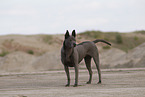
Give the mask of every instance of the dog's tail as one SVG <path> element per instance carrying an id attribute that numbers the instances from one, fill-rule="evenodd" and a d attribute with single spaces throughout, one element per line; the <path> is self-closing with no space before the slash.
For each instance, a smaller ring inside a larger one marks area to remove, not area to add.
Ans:
<path id="1" fill-rule="evenodd" d="M 94 43 L 101 42 L 105 43 L 111 46 L 111 43 L 108 42 L 102 39 L 97 39 L 93 41 Z"/>

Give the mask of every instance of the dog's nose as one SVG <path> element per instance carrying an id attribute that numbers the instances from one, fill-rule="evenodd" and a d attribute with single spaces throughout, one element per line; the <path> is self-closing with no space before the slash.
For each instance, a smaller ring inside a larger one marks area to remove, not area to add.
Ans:
<path id="1" fill-rule="evenodd" d="M 74 47 L 76 46 L 76 43 L 73 43 Z"/>

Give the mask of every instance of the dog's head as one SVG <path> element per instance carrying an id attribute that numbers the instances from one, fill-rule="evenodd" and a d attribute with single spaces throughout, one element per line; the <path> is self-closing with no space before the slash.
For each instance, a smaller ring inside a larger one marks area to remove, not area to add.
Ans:
<path id="1" fill-rule="evenodd" d="M 72 34 L 71 37 L 69 33 L 67 29 L 65 36 L 65 39 L 63 43 L 63 47 L 65 54 L 67 62 L 68 61 L 70 61 L 70 57 L 72 54 L 74 50 L 74 48 L 76 45 L 76 39 L 75 41 L 76 33 L 74 29 L 72 32 Z"/>
<path id="2" fill-rule="evenodd" d="M 65 39 L 63 45 L 65 50 L 66 49 L 73 49 L 76 45 L 76 41 L 75 36 L 76 38 L 76 34 L 75 30 L 72 31 L 72 35 L 70 37 L 69 32 L 67 29 L 65 36 Z"/>

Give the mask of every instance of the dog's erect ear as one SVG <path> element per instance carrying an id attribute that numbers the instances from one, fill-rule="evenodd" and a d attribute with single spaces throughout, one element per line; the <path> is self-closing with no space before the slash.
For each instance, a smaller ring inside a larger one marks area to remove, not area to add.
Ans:
<path id="1" fill-rule="evenodd" d="M 76 33 L 74 29 L 72 32 L 72 36 L 76 37 Z"/>
<path id="2" fill-rule="evenodd" d="M 64 51 L 65 49 L 65 42 L 64 40 L 63 45 Z"/>
<path id="3" fill-rule="evenodd" d="M 68 30 L 67 30 L 65 35 L 65 39 L 66 39 L 70 36 Z"/>

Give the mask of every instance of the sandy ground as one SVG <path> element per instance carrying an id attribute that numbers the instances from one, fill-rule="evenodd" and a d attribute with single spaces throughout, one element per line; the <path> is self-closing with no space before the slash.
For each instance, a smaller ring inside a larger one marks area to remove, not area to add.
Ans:
<path id="1" fill-rule="evenodd" d="M 15 73 L 7 74 L 0 74 L 0 97 L 145 97 L 145 68 L 135 68 L 131 69 L 112 69 L 108 70 L 106 69 L 102 69 L 102 84 L 96 84 L 98 80 L 98 75 L 95 69 L 93 69 L 93 77 L 92 84 L 85 84 L 88 79 L 88 74 L 87 70 L 80 70 L 79 77 L 79 86 L 77 87 L 73 87 L 74 81 L 74 72 L 75 71 L 71 70 L 71 86 L 69 87 L 65 87 L 66 81 L 66 76 L 64 71 L 50 71 L 35 73 L 23 73 L 19 74 Z"/>

